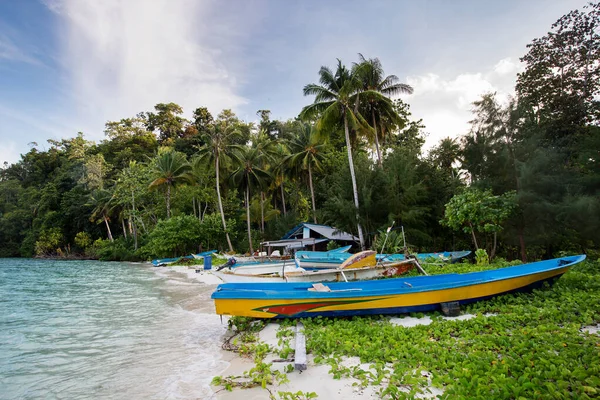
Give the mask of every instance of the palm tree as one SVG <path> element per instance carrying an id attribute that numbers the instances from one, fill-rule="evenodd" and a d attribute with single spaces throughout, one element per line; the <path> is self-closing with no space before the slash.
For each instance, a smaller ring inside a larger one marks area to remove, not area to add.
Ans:
<path id="1" fill-rule="evenodd" d="M 252 144 L 255 147 L 265 156 L 261 158 L 261 165 L 258 166 L 264 170 L 270 169 L 270 163 L 275 162 L 278 152 L 277 142 L 270 137 L 267 131 L 261 130 L 258 134 L 251 138 Z M 260 226 L 263 233 L 264 233 L 265 216 L 264 208 L 265 198 L 265 193 L 261 189 L 260 196 L 261 220 Z"/>
<path id="2" fill-rule="evenodd" d="M 273 173 L 275 176 L 273 182 L 274 187 L 272 188 L 276 191 L 278 188 L 280 189 L 283 212 L 284 216 L 287 216 L 286 202 L 285 197 L 285 190 L 284 186 L 287 173 L 288 172 L 287 167 L 285 160 L 289 155 L 289 149 L 285 142 L 278 142 L 274 156 L 275 164 L 273 168 Z"/>
<path id="3" fill-rule="evenodd" d="M 246 217 L 247 223 L 247 230 L 249 243 L 250 253 L 254 252 L 251 234 L 251 227 L 250 206 L 251 190 L 255 188 L 263 189 L 271 177 L 269 173 L 260 167 L 264 161 L 265 155 L 260 147 L 256 146 L 251 147 L 243 146 L 236 146 L 236 151 L 232 153 L 232 157 L 237 168 L 233 172 L 230 177 L 234 184 L 238 186 L 245 194 Z"/>
<path id="4" fill-rule="evenodd" d="M 431 150 L 429 154 L 433 162 L 443 170 L 450 172 L 453 179 L 455 178 L 455 174 L 453 165 L 455 162 L 460 160 L 460 146 L 456 139 L 446 137 L 440 141 L 438 145 Z"/>
<path id="5" fill-rule="evenodd" d="M 153 173 L 155 178 L 149 185 L 151 188 L 166 187 L 166 200 L 167 218 L 170 218 L 171 187 L 175 188 L 179 184 L 191 182 L 190 172 L 191 168 L 184 154 L 171 150 L 167 150 L 157 155 L 153 161 Z"/>
<path id="6" fill-rule="evenodd" d="M 329 68 L 322 66 L 319 72 L 320 78 L 320 84 L 309 84 L 304 87 L 304 95 L 315 95 L 314 103 L 303 108 L 300 114 L 300 118 L 306 120 L 313 120 L 318 118 L 317 129 L 320 131 L 324 129 L 331 129 L 343 124 L 352 183 L 358 231 L 361 248 L 365 249 L 365 242 L 359 218 L 359 205 L 358 192 L 352 156 L 352 152 L 349 129 L 365 133 L 371 130 L 370 126 L 356 109 L 359 99 L 358 95 L 362 88 L 362 83 L 358 78 L 361 68 L 355 68 L 351 71 L 346 68 L 339 59 L 335 74 Z M 372 96 L 380 99 L 384 97 L 380 93 L 370 90 L 364 91 L 365 96 Z"/>
<path id="7" fill-rule="evenodd" d="M 323 156 L 320 152 L 323 148 L 325 144 L 319 144 L 319 139 L 317 134 L 312 125 L 306 123 L 301 126 L 299 134 L 289 144 L 291 154 L 285 158 L 284 162 L 294 168 L 300 168 L 308 171 L 309 185 L 311 194 L 313 215 L 314 223 L 318 223 L 316 213 L 316 207 L 313 183 L 313 168 L 320 169 L 320 160 Z"/>
<path id="8" fill-rule="evenodd" d="M 394 109 L 393 104 L 389 98 L 391 96 L 405 93 L 409 94 L 413 94 L 413 88 L 407 84 L 400 83 L 398 77 L 394 75 L 385 76 L 380 60 L 377 58 L 366 60 L 363 55 L 359 53 L 359 57 L 360 63 L 354 64 L 354 68 L 362 84 L 362 99 L 366 108 L 365 115 L 370 114 L 371 120 L 371 125 L 374 130 L 374 137 L 379 167 L 382 163 L 381 151 L 379 144 L 379 133 L 377 127 L 377 120 L 388 125 L 399 125 L 403 122 Z M 372 93 L 380 94 L 378 96 Z"/>
<path id="9" fill-rule="evenodd" d="M 213 162 L 216 176 L 216 187 L 219 209 L 230 253 L 233 253 L 233 247 L 229 235 L 224 214 L 220 189 L 220 170 L 225 162 L 229 160 L 229 152 L 231 148 L 231 142 L 241 133 L 233 127 L 235 126 L 215 123 L 211 127 L 208 134 L 204 137 L 206 144 L 199 149 L 199 157 Z"/>
<path id="10" fill-rule="evenodd" d="M 111 210 L 110 205 L 113 198 L 112 194 L 108 190 L 100 189 L 93 192 L 90 196 L 90 201 L 89 205 L 94 207 L 92 213 L 90 217 L 90 221 L 98 223 L 104 222 L 106 227 L 109 240 L 112 242 L 114 241 L 110 227 L 109 222 L 109 214 Z"/>

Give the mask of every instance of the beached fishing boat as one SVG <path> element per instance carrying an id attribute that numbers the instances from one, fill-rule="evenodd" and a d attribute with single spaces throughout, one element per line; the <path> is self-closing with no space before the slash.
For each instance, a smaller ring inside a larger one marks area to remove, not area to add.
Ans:
<path id="1" fill-rule="evenodd" d="M 289 257 L 282 259 L 276 258 L 236 257 L 238 256 L 229 258 L 228 262 L 219 269 L 227 268 L 232 273 L 248 275 L 260 275 L 279 274 L 284 270 L 290 270 L 299 266 L 298 262 L 294 259 Z M 346 253 L 352 246 L 346 246 L 340 248 L 325 252 L 310 251 L 302 253 L 307 253 L 314 257 L 328 257 L 334 254 L 338 255 L 344 253 L 345 255 L 342 260 L 340 257 L 338 262 L 328 264 L 328 269 L 337 268 L 352 255 Z"/>
<path id="2" fill-rule="evenodd" d="M 338 253 L 330 252 L 319 254 L 320 252 L 299 251 L 295 254 L 301 268 L 308 269 L 316 269 L 323 268 L 330 269 L 334 265 L 338 265 L 345 261 L 352 254 L 344 253 Z M 416 254 L 417 259 L 420 261 L 448 262 L 453 263 L 469 255 L 472 251 L 457 251 L 455 252 L 423 253 Z M 377 254 L 377 260 L 383 262 L 394 262 L 407 260 L 405 254 Z"/>
<path id="3" fill-rule="evenodd" d="M 277 268 L 266 266 L 244 266 L 236 268 L 223 268 L 211 272 L 225 282 L 244 282 L 248 283 L 281 282 L 338 282 L 358 280 L 365 280 L 400 275 L 409 271 L 414 267 L 414 260 L 407 260 L 383 263 L 377 263 L 374 251 L 366 251 L 353 255 L 336 268 L 313 270 L 306 270 L 296 265 L 293 260 Z"/>
<path id="4" fill-rule="evenodd" d="M 179 257 L 171 258 L 158 259 L 152 260 L 152 264 L 157 267 L 161 266 L 165 266 L 173 263 L 181 259 L 203 259 L 204 256 L 207 256 L 217 252 L 217 250 L 212 250 L 210 251 L 203 252 L 201 253 L 188 255 Z"/>
<path id="5" fill-rule="evenodd" d="M 577 255 L 493 270 L 461 274 L 449 274 L 368 281 L 344 282 L 323 284 L 318 283 L 228 283 L 219 285 L 212 295 L 216 308 L 216 314 L 254 317 L 259 318 L 291 318 L 324 316 L 328 317 L 379 314 L 393 314 L 430 311 L 438 309 L 443 305 L 453 304 L 460 305 L 515 291 L 525 291 L 539 286 L 545 281 L 551 282 L 567 272 L 570 267 L 584 260 L 586 255 Z"/>

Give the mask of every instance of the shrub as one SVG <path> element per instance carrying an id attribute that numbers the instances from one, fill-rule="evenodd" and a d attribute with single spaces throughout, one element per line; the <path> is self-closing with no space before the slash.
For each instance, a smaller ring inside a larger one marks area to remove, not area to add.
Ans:
<path id="1" fill-rule="evenodd" d="M 166 257 L 182 255 L 194 253 L 198 250 L 202 237 L 202 227 L 200 221 L 193 216 L 185 215 L 181 215 L 165 220 L 160 220 L 153 231 L 150 233 L 148 243 L 143 247 L 143 252 L 155 257 Z"/>
<path id="2" fill-rule="evenodd" d="M 478 265 L 485 265 L 489 264 L 489 257 L 486 250 L 484 249 L 479 249 L 475 251 L 476 263 Z"/>

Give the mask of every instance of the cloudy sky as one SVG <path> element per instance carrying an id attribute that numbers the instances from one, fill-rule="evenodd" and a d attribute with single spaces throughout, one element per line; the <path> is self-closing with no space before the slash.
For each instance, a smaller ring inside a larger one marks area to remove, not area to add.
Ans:
<path id="1" fill-rule="evenodd" d="M 0 162 L 15 162 L 36 141 L 41 149 L 47 148 L 46 139 L 71 137 L 81 130 L 91 140 L 102 140 L 104 123 L 148 111 L 158 102 L 175 102 L 183 106 L 188 118 L 196 107 L 205 106 L 215 115 L 223 108 L 231 108 L 243 119 L 254 122 L 258 109 L 271 109 L 273 118 L 284 119 L 295 117 L 313 99 L 302 97 L 302 86 L 317 81 L 320 65 L 333 66 L 337 57 L 350 66 L 360 52 L 368 58 L 379 57 L 387 74 L 394 74 L 414 87 L 416 93 L 403 99 L 410 104 L 415 118 L 423 118 L 428 134 L 428 148 L 445 136 L 456 137 L 468 129 L 470 103 L 484 92 L 496 91 L 504 97 L 512 93 L 517 72 L 522 68 L 519 61 L 531 39 L 544 35 L 557 18 L 587 2 L 578 0 L 532 0 L 376 1 L 192 0 L 0 0 Z"/>

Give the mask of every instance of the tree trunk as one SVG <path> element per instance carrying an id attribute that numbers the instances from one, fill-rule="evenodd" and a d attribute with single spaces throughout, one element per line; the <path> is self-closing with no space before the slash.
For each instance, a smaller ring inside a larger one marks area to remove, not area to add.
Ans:
<path id="1" fill-rule="evenodd" d="M 122 222 L 122 226 L 123 234 L 125 239 L 127 238 L 127 234 L 124 218 L 122 218 L 121 221 Z"/>
<path id="2" fill-rule="evenodd" d="M 135 224 L 135 221 L 131 220 L 132 229 L 132 233 L 134 240 L 134 250 L 137 250 L 138 248 L 138 247 L 137 228 Z"/>
<path id="3" fill-rule="evenodd" d="M 349 133 L 348 124 L 346 116 L 346 110 L 344 110 L 343 115 L 344 120 L 345 136 L 348 157 L 353 189 L 354 200 L 356 211 L 357 225 L 359 237 L 360 242 L 361 250 L 365 250 L 365 243 L 364 239 L 361 225 L 359 221 L 359 205 L 357 185 L 353 163 L 352 152 L 350 141 Z"/>
<path id="4" fill-rule="evenodd" d="M 264 192 L 261 191 L 260 196 L 261 215 L 261 232 L 264 233 L 264 196 Z"/>
<path id="5" fill-rule="evenodd" d="M 198 213 L 198 219 L 201 221 L 199 222 L 203 222 L 203 216 L 201 212 L 201 203 L 199 199 L 196 204 L 197 205 Z"/>
<path id="6" fill-rule="evenodd" d="M 193 196 L 193 202 L 192 206 L 194 215 L 194 217 L 198 216 L 196 214 L 196 205 L 195 196 Z"/>
<path id="7" fill-rule="evenodd" d="M 167 190 L 166 197 L 167 205 L 166 203 L 167 213 L 167 219 L 170 219 L 170 204 L 171 190 L 171 186 L 168 182 L 167 184 Z"/>
<path id="8" fill-rule="evenodd" d="M 377 128 L 375 114 L 374 109 L 371 110 L 372 113 L 373 127 L 375 131 L 375 142 L 378 161 L 379 166 L 381 167 L 382 165 L 381 153 L 379 145 Z"/>
<path id="9" fill-rule="evenodd" d="M 521 260 L 525 263 L 527 262 L 527 258 L 526 247 L 524 239 L 524 234 L 523 229 L 524 228 L 520 227 L 518 233 L 519 240 L 521 251 Z"/>
<path id="10" fill-rule="evenodd" d="M 490 263 L 494 259 L 496 251 L 497 245 L 497 234 L 498 233 L 494 232 L 493 237 L 493 245 L 489 259 Z"/>
<path id="11" fill-rule="evenodd" d="M 251 234 L 250 214 L 250 210 L 249 208 L 250 204 L 249 202 L 250 200 L 249 191 L 250 193 L 249 184 L 246 189 L 246 209 L 247 229 L 249 244 L 250 254 L 254 253 Z"/>
<path id="12" fill-rule="evenodd" d="M 478 250 L 479 249 L 475 234 L 474 233 L 474 229 L 471 223 L 469 223 L 469 225 L 471 228 L 472 237 L 473 239 L 476 250 Z"/>
<path id="13" fill-rule="evenodd" d="M 109 240 L 112 242 L 114 241 L 111 231 L 110 226 L 108 222 L 108 217 L 107 219 L 106 215 L 103 215 L 103 217 L 107 230 Z"/>
<path id="14" fill-rule="evenodd" d="M 312 177 L 312 171 L 311 164 L 309 161 L 308 165 L 309 179 L 309 183 L 311 194 L 312 204 L 313 216 L 313 220 L 316 225 L 317 223 L 316 210 L 316 206 L 314 192 Z"/>
<path id="15" fill-rule="evenodd" d="M 284 216 L 287 216 L 286 206 L 285 201 L 284 188 L 284 184 L 282 179 L 282 182 L 280 186 L 282 199 L 282 204 L 283 208 Z"/>
<path id="16" fill-rule="evenodd" d="M 148 231 L 146 227 L 142 217 L 138 217 L 144 232 L 146 235 L 148 232 Z"/>
<path id="17" fill-rule="evenodd" d="M 217 154 L 215 158 L 216 180 L 216 189 L 218 197 L 218 201 L 222 222 L 230 252 L 232 253 L 234 252 L 229 235 L 227 231 L 226 221 L 224 215 L 221 197 L 220 191 L 219 176 L 219 159 Z"/>
<path id="18" fill-rule="evenodd" d="M 132 228 L 132 232 L 134 239 L 134 250 L 138 250 L 138 244 L 137 229 L 135 221 L 136 214 L 135 203 L 135 197 L 133 189 L 132 190 L 132 212 L 131 216 Z M 168 195 L 170 196 L 170 192 L 168 189 Z M 170 187 L 169 185 L 168 188 Z M 169 212 L 169 207 L 168 210 Z"/>

